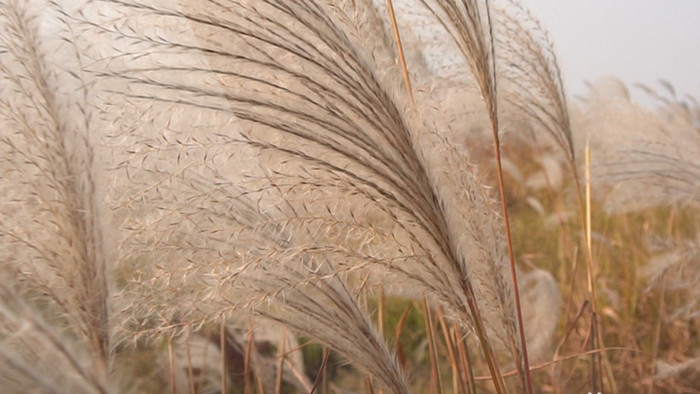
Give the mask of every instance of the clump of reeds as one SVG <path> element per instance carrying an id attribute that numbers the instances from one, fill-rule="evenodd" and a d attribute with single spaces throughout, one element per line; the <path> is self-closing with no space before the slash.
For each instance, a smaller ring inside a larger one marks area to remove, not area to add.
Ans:
<path id="1" fill-rule="evenodd" d="M 532 391 L 503 181 L 499 182 L 501 206 L 455 136 L 470 125 L 469 116 L 443 120 L 444 98 L 431 97 L 431 80 L 447 80 L 427 60 L 422 69 L 427 74 L 412 92 L 403 79 L 412 72 L 396 65 L 399 50 L 390 26 L 371 1 L 321 3 L 314 1 L 179 1 L 177 6 L 163 2 L 106 0 L 69 5 L 52 1 L 52 22 L 59 26 L 60 51 L 50 54 L 36 36 L 40 30 L 27 2 L 5 2 L 1 75 L 10 85 L 2 103 L 3 125 L 13 132 L 3 140 L 2 189 L 18 210 L 3 215 L 3 259 L 17 261 L 4 267 L 18 284 L 6 288 L 37 303 L 35 314 L 57 307 L 56 319 L 66 326 L 94 370 L 94 385 L 102 390 L 110 379 L 114 330 L 119 330 L 120 345 L 143 337 L 167 339 L 173 355 L 172 338 L 215 323 L 224 329 L 231 314 L 250 314 L 272 320 L 334 348 L 386 391 L 408 393 L 410 384 L 360 298 L 375 285 L 411 286 L 442 308 L 452 323 L 476 335 L 497 393 L 507 389 L 496 352 L 503 347 L 521 375 L 523 390 Z M 493 134 L 498 174 L 501 179 L 498 68 L 497 46 L 490 2 L 417 1 L 456 48 L 481 96 L 483 109 Z M 518 86 L 517 109 L 538 108 L 530 115 L 542 125 L 574 162 L 563 91 L 553 59 L 545 55 L 528 69 L 549 73 L 531 82 L 542 87 L 545 100 L 527 95 L 530 86 Z M 424 59 L 421 47 L 407 47 L 414 59 Z M 523 62 L 529 53 L 513 51 L 512 62 Z M 113 206 L 115 221 L 103 211 L 105 201 Z M 221 367 L 222 390 L 227 386 L 225 359 Z M 523 46 L 536 38 L 504 45 Z M 104 164 L 96 158 L 106 151 Z"/>
<path id="2" fill-rule="evenodd" d="M 641 285 L 635 296 L 656 301 L 651 307 L 656 315 L 650 331 L 654 334 L 642 369 L 650 371 L 654 378 L 646 382 L 650 393 L 661 383 L 674 387 L 673 378 L 685 373 L 690 375 L 697 370 L 693 355 L 685 356 L 682 361 L 665 362 L 666 353 L 674 354 L 673 348 L 681 345 L 663 338 L 672 331 L 671 326 L 685 324 L 697 316 L 697 254 L 696 227 L 693 223 L 697 196 L 697 174 L 694 153 L 697 149 L 697 105 L 692 97 L 680 99 L 668 83 L 662 82 L 659 90 L 640 85 L 650 101 L 646 104 L 633 101 L 626 85 L 615 78 L 607 77 L 592 83 L 590 93 L 579 107 L 579 123 L 591 142 L 594 178 L 607 212 L 623 223 L 632 222 L 638 218 L 643 218 L 644 227 L 638 234 L 643 264 L 630 263 L 635 268 L 630 272 Z M 664 224 L 658 228 L 649 224 L 664 217 Z"/>

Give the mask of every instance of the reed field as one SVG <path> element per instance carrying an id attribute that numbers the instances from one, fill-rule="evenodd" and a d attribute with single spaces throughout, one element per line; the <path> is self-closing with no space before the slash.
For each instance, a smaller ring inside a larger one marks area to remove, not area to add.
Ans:
<path id="1" fill-rule="evenodd" d="M 570 97 L 564 88 L 553 42 L 543 26 L 514 0 L 0 0 L 0 393 L 699 393 L 700 385 L 700 248 L 697 217 L 700 198 L 700 106 L 693 97 L 679 97 L 671 84 L 627 86 L 611 76 L 592 82 L 584 97 Z M 630 99 L 630 89 L 644 92 L 644 105 Z"/>

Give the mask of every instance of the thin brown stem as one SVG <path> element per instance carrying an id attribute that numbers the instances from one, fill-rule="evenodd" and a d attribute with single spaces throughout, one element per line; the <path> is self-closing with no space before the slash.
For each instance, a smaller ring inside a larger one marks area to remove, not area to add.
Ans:
<path id="1" fill-rule="evenodd" d="M 474 326 L 475 332 L 478 338 L 488 365 L 489 371 L 493 378 L 496 391 L 499 394 L 505 394 L 507 391 L 503 380 L 495 353 L 486 334 L 486 329 L 482 318 L 476 303 L 476 296 L 470 282 L 466 282 L 467 301 L 470 312 L 474 320 Z"/>
<path id="2" fill-rule="evenodd" d="M 195 394 L 196 392 L 194 373 L 191 356 L 191 352 L 189 340 L 189 332 L 185 340 L 185 346 L 187 361 L 188 375 L 190 394 Z"/>
<path id="3" fill-rule="evenodd" d="M 381 335 L 384 335 L 384 295 L 383 288 L 380 288 L 378 292 L 377 303 L 377 318 L 378 330 Z"/>
<path id="4" fill-rule="evenodd" d="M 431 312 L 428 304 L 427 297 L 423 295 L 423 307 L 425 319 L 426 333 L 428 344 L 431 367 L 431 387 L 439 393 L 443 393 L 444 392 L 440 375 L 436 345 L 436 342 Z"/>
<path id="5" fill-rule="evenodd" d="M 532 366 L 532 371 L 543 369 L 548 367 L 554 364 L 563 362 L 564 361 L 578 358 L 589 355 L 592 353 L 603 353 L 614 350 L 621 351 L 635 352 L 639 352 L 639 350 L 630 348 L 622 347 L 612 347 L 608 348 L 603 348 L 592 350 L 587 351 L 566 356 L 550 361 L 546 362 L 536 365 Z M 503 374 L 503 376 L 514 376 L 520 373 L 517 369 L 515 370 L 509 371 Z M 489 376 L 478 376 L 475 380 L 485 381 L 493 379 Z"/>
<path id="6" fill-rule="evenodd" d="M 587 281 L 592 313 L 591 318 L 591 323 L 594 336 L 591 344 L 593 350 L 604 347 L 602 332 L 598 318 L 599 317 L 595 284 L 596 268 L 592 255 L 591 193 L 590 162 L 590 144 L 587 139 L 585 151 L 585 197 L 581 192 L 581 186 L 577 176 L 574 179 L 576 185 L 579 210 L 582 226 L 584 230 L 585 253 L 587 265 Z M 617 389 L 609 362 L 605 353 L 600 354 L 592 353 L 597 355 L 592 357 L 592 376 L 596 375 L 596 367 L 599 371 L 604 369 L 611 392 L 616 393 Z M 595 378 L 595 383 L 592 384 L 595 393 L 600 378 Z M 571 167 L 575 167 L 573 163 Z"/>
<path id="7" fill-rule="evenodd" d="M 533 394 L 533 389 L 531 375 L 529 369 L 529 361 L 522 312 L 515 260 L 505 190 L 500 147 L 498 103 L 497 97 L 498 91 L 496 73 L 496 55 L 492 21 L 489 1 L 485 0 L 485 8 L 487 20 L 488 36 L 490 43 L 489 72 L 483 75 L 482 84 L 482 92 L 492 128 L 494 148 L 494 157 L 496 162 L 498 186 L 503 216 L 508 252 L 511 277 L 512 277 L 514 298 L 521 348 L 522 363 L 519 368 L 522 372 L 521 377 L 523 388 L 527 394 Z"/>
<path id="8" fill-rule="evenodd" d="M 285 365 L 286 341 L 287 334 L 286 327 L 283 327 L 282 336 L 279 353 L 279 358 L 275 391 L 276 394 L 280 394 L 282 389 L 284 368 Z"/>
<path id="9" fill-rule="evenodd" d="M 661 291 L 659 309 L 659 317 L 658 317 L 654 333 L 651 358 L 653 364 L 650 369 L 650 376 L 654 376 L 656 372 L 656 368 L 655 364 L 658 357 L 659 349 L 660 339 L 666 308 L 666 281 L 664 278 L 661 284 Z M 648 394 L 653 394 L 655 385 L 655 379 L 650 379 L 648 391 Z"/>
<path id="10" fill-rule="evenodd" d="M 401 41 L 399 28 L 396 19 L 392 0 L 387 0 L 387 6 L 391 23 L 400 63 L 401 66 L 405 84 L 410 101 L 413 106 L 415 106 L 414 98 L 412 93 L 412 89 L 409 74 Z"/>
<path id="11" fill-rule="evenodd" d="M 319 369 L 319 372 L 309 393 L 309 394 L 313 394 L 321 382 L 323 377 L 326 372 L 327 364 L 330 354 L 330 350 L 324 346 L 323 353 L 323 357 L 321 365 Z"/>
<path id="12" fill-rule="evenodd" d="M 471 394 L 477 394 L 474 376 L 471 366 L 470 354 L 468 348 L 465 344 L 465 340 L 462 336 L 460 328 L 455 325 L 454 330 L 455 340 L 457 344 L 460 359 L 461 369 L 463 375 L 463 379 L 467 379 L 464 385 L 466 393 Z"/>
<path id="13" fill-rule="evenodd" d="M 177 394 L 175 379 L 174 351 L 173 346 L 173 340 L 172 335 L 169 335 L 167 343 L 168 352 L 169 372 L 169 376 L 171 388 L 171 394 Z"/>
<path id="14" fill-rule="evenodd" d="M 455 346 L 449 325 L 448 325 L 441 307 L 436 307 L 436 312 L 443 334 L 447 348 L 449 359 L 450 357 L 450 364 L 452 369 L 453 387 L 452 391 L 456 393 L 465 391 L 465 388 L 460 377 L 459 364 L 455 350 Z"/>
<path id="15" fill-rule="evenodd" d="M 498 185 L 500 197 L 508 251 L 510 270 L 513 282 L 513 286 L 514 298 L 517 316 L 518 328 L 520 337 L 522 356 L 522 362 L 521 369 L 523 373 L 524 384 L 526 393 L 532 394 L 533 390 L 525 334 L 520 297 L 511 232 L 506 198 L 501 158 L 500 140 L 498 126 L 498 121 L 494 118 L 492 121 L 492 127 L 494 142 L 494 156 L 496 161 Z"/>

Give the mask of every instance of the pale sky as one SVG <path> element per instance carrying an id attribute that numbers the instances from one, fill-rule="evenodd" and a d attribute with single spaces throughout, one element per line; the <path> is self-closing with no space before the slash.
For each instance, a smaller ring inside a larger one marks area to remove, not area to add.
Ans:
<path id="1" fill-rule="evenodd" d="M 586 92 L 584 80 L 593 81 L 599 76 L 610 75 L 616 76 L 629 83 L 641 82 L 656 87 L 657 79 L 665 79 L 672 83 L 679 95 L 690 94 L 700 99 L 700 0 L 521 0 L 542 22 L 553 38 L 567 89 L 570 94 L 581 94 Z"/>

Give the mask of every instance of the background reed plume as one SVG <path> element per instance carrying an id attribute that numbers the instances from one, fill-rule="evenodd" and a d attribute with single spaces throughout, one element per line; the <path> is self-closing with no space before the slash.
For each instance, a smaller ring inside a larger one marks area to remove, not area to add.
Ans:
<path id="1" fill-rule="evenodd" d="M 18 380 L 42 378 L 47 385 L 53 378 L 54 391 L 63 385 L 83 386 L 81 390 L 104 392 L 111 357 L 109 287 L 110 254 L 102 233 L 105 219 L 104 194 L 98 175 L 101 163 L 97 160 L 99 142 L 103 137 L 95 127 L 87 77 L 83 73 L 81 55 L 63 39 L 68 38 L 64 29 L 40 20 L 42 10 L 30 2 L 9 1 L 0 4 L 0 79 L 0 125 L 2 129 L 0 179 L 3 209 L 0 215 L 0 254 L 2 261 L 3 295 L 3 360 L 12 372 L 17 372 Z M 67 375 L 48 372 L 54 365 L 66 365 Z M 33 367 L 37 356 L 47 372 L 38 372 Z M 66 345 L 67 337 L 77 338 L 75 346 Z M 59 15 L 48 9 L 52 19 Z"/>

